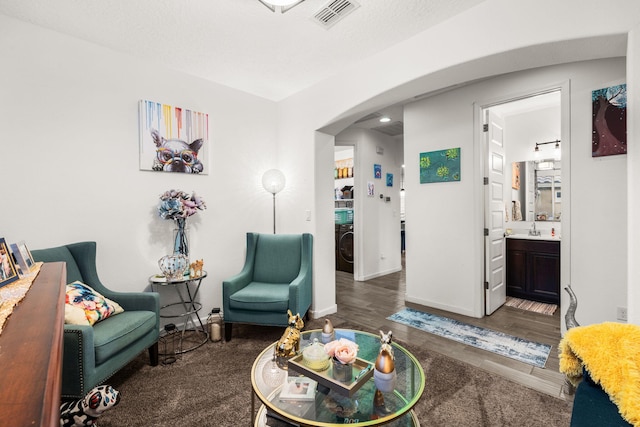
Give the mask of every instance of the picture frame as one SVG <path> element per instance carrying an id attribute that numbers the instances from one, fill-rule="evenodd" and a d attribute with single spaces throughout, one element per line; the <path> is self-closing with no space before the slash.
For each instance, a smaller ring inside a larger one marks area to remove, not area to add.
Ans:
<path id="1" fill-rule="evenodd" d="M 386 176 L 386 186 L 389 187 L 393 187 L 393 174 L 391 173 L 387 173 Z"/>
<path id="2" fill-rule="evenodd" d="M 598 157 L 614 155 L 627 155 L 627 88 L 626 84 L 620 84 L 592 91 L 592 157 Z"/>
<path id="3" fill-rule="evenodd" d="M 381 179 L 382 177 L 382 166 L 379 164 L 374 164 L 374 178 L 377 179 Z"/>
<path id="4" fill-rule="evenodd" d="M 4 238 L 0 238 L 0 288 L 13 282 L 19 278 L 17 270 L 15 265 L 10 251 Z"/>
<path id="5" fill-rule="evenodd" d="M 175 172 L 193 175 L 208 175 L 210 166 L 209 155 L 209 114 L 196 111 L 186 108 L 148 100 L 139 100 L 139 147 L 140 151 L 139 170 L 162 172 Z"/>
<path id="6" fill-rule="evenodd" d="M 288 376 L 280 392 L 280 400 L 310 401 L 314 400 L 317 386 L 317 382 L 316 381 L 304 376 Z"/>
<path id="7" fill-rule="evenodd" d="M 10 245 L 11 250 L 15 264 L 19 269 L 19 275 L 27 275 L 33 270 L 35 266 L 35 262 L 33 258 L 31 253 L 27 247 L 24 241 L 21 241 L 16 244 L 15 243 Z"/>
<path id="8" fill-rule="evenodd" d="M 461 180 L 461 147 L 447 149 L 420 153 L 419 158 L 420 184 L 431 183 L 456 182 Z"/>

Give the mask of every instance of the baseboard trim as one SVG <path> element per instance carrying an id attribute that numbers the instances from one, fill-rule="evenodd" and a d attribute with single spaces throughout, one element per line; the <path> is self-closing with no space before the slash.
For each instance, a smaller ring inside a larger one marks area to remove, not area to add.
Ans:
<path id="1" fill-rule="evenodd" d="M 319 310 L 314 309 L 310 309 L 309 311 L 310 317 L 314 319 L 318 319 L 324 317 L 328 315 L 337 313 L 337 304 L 334 304 L 329 307 L 324 308 Z"/>
<path id="2" fill-rule="evenodd" d="M 412 297 L 406 294 L 405 295 L 405 301 L 411 303 L 423 306 L 426 311 L 430 307 L 449 312 L 467 316 L 471 317 L 478 318 L 473 311 L 468 310 L 455 306 L 453 306 L 419 298 Z M 421 308 L 415 308 L 419 310 Z"/>

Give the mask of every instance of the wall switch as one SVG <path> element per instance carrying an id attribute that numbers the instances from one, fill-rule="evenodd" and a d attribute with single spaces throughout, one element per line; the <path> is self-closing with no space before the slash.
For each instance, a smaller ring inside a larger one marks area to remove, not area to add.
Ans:
<path id="1" fill-rule="evenodd" d="M 625 307 L 617 307 L 617 318 L 618 320 L 627 321 L 627 308 Z"/>
<path id="2" fill-rule="evenodd" d="M 311 221 L 311 212 L 310 210 L 306 210 L 305 213 L 305 220 L 307 221 Z"/>
<path id="3" fill-rule="evenodd" d="M 384 253 L 381 253 L 380 255 L 380 259 L 385 259 L 385 257 Z"/>

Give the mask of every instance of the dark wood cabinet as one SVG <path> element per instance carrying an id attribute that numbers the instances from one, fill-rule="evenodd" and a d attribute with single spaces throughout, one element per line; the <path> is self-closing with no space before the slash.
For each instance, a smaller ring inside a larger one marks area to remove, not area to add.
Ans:
<path id="1" fill-rule="evenodd" d="M 60 413 L 64 316 L 66 272 L 66 263 L 44 263 L 23 300 L 17 304 L 7 319 L 0 336 L 0 364 L 2 371 L 0 378 L 0 426 L 26 426 L 55 427 L 60 425 Z"/>
<path id="2" fill-rule="evenodd" d="M 507 262 L 506 269 L 507 296 L 548 303 L 559 304 L 560 296 L 560 241 L 550 241 L 522 239 L 506 238 L 506 245 Z"/>

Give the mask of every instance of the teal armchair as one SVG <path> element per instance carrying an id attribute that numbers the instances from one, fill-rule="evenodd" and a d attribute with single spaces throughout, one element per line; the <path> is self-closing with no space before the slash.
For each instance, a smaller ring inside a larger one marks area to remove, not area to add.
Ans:
<path id="1" fill-rule="evenodd" d="M 288 322 L 287 310 L 305 317 L 312 300 L 312 258 L 313 238 L 312 234 L 269 234 L 247 233 L 246 262 L 240 273 L 224 281 L 222 286 L 223 298 L 223 314 L 225 325 L 225 341 L 231 340 L 233 323 L 242 323 L 277 326 L 287 326 Z"/>
<path id="2" fill-rule="evenodd" d="M 34 261 L 51 262 L 65 261 L 67 273 L 67 284 L 78 280 L 122 306 L 125 312 L 107 318 L 91 326 L 64 324 L 64 336 L 62 382 L 62 399 L 76 399 L 84 397 L 89 390 L 105 381 L 139 354 L 148 349 L 150 358 L 150 364 L 154 366 L 158 364 L 159 317 L 159 295 L 153 292 L 115 292 L 105 287 L 98 278 L 96 267 L 96 242 L 82 242 L 48 249 L 32 250 Z"/>

